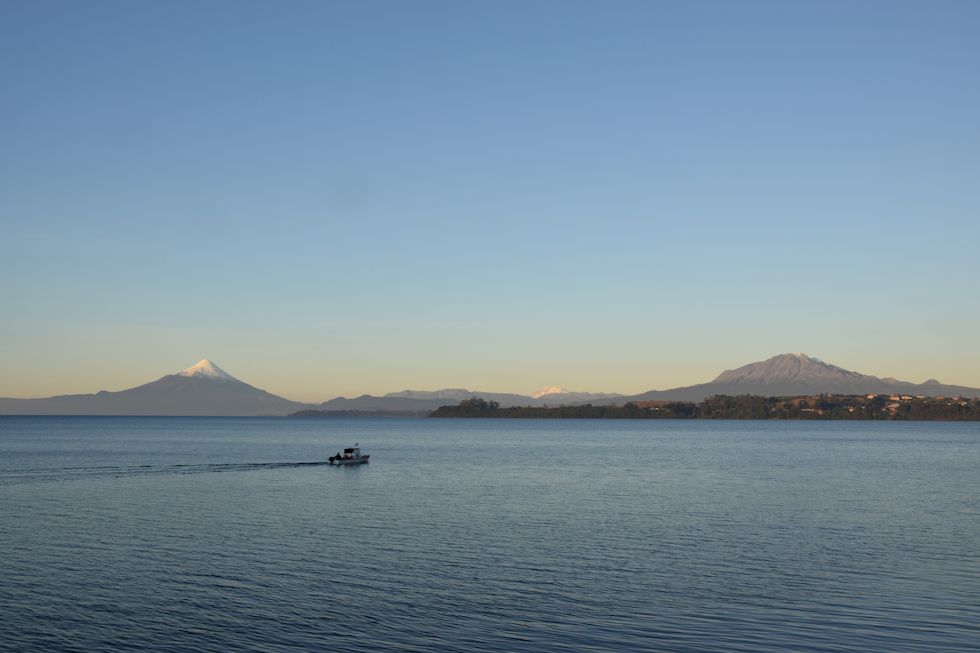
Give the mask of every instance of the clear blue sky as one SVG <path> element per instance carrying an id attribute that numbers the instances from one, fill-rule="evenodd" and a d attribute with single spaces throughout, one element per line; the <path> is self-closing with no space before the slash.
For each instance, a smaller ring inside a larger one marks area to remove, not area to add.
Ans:
<path id="1" fill-rule="evenodd" d="M 204 2 L 0 1 L 0 396 L 38 396 L 130 387 L 210 358 L 239 378 L 294 399 L 447 387 L 526 392 L 554 383 L 577 390 L 635 392 L 706 381 L 723 369 L 797 350 L 867 374 L 980 385 L 980 2 Z"/>

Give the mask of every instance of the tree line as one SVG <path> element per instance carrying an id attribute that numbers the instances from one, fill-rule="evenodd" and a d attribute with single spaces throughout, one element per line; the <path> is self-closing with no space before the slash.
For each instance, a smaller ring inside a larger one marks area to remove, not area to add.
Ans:
<path id="1" fill-rule="evenodd" d="M 457 405 L 442 406 L 429 415 L 433 417 L 544 418 L 587 419 L 795 419 L 848 420 L 980 420 L 980 398 L 910 397 L 897 397 L 886 395 L 823 395 L 792 397 L 766 397 L 750 395 L 733 396 L 716 395 L 697 402 L 667 401 L 629 402 L 621 406 L 588 404 L 577 406 L 542 407 L 526 406 L 500 407 L 498 402 L 475 397 L 462 401 Z"/>

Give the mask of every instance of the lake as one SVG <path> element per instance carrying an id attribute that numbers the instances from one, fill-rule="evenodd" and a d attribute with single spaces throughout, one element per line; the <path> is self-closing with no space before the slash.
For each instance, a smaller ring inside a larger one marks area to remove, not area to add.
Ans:
<path id="1" fill-rule="evenodd" d="M 0 417 L 0 651 L 977 651 L 980 638 L 980 423 L 550 420 Z M 356 441 L 372 457 L 368 465 L 339 468 L 318 463 Z"/>

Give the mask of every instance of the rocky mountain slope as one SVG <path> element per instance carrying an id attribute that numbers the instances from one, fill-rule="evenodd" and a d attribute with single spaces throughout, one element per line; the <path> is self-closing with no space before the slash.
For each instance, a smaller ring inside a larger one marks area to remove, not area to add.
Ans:
<path id="1" fill-rule="evenodd" d="M 971 397 L 980 396 L 980 389 L 945 384 L 932 380 L 919 384 L 888 378 L 881 378 L 848 370 L 801 353 L 778 355 L 764 361 L 751 363 L 735 369 L 722 372 L 712 382 L 664 390 L 654 390 L 630 397 L 618 398 L 615 403 L 637 400 L 669 400 L 700 401 L 711 395 L 744 395 L 777 396 L 810 395 L 823 393 L 838 394 L 899 394 L 933 396 L 958 396 Z"/>

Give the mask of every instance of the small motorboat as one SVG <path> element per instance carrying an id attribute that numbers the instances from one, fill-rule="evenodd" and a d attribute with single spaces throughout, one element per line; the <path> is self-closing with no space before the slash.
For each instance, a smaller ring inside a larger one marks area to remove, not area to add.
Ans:
<path id="1" fill-rule="evenodd" d="M 356 443 L 354 447 L 349 447 L 344 449 L 342 454 L 338 453 L 328 458 L 328 462 L 332 465 L 350 465 L 368 463 L 370 455 L 366 454 L 362 454 Z"/>

